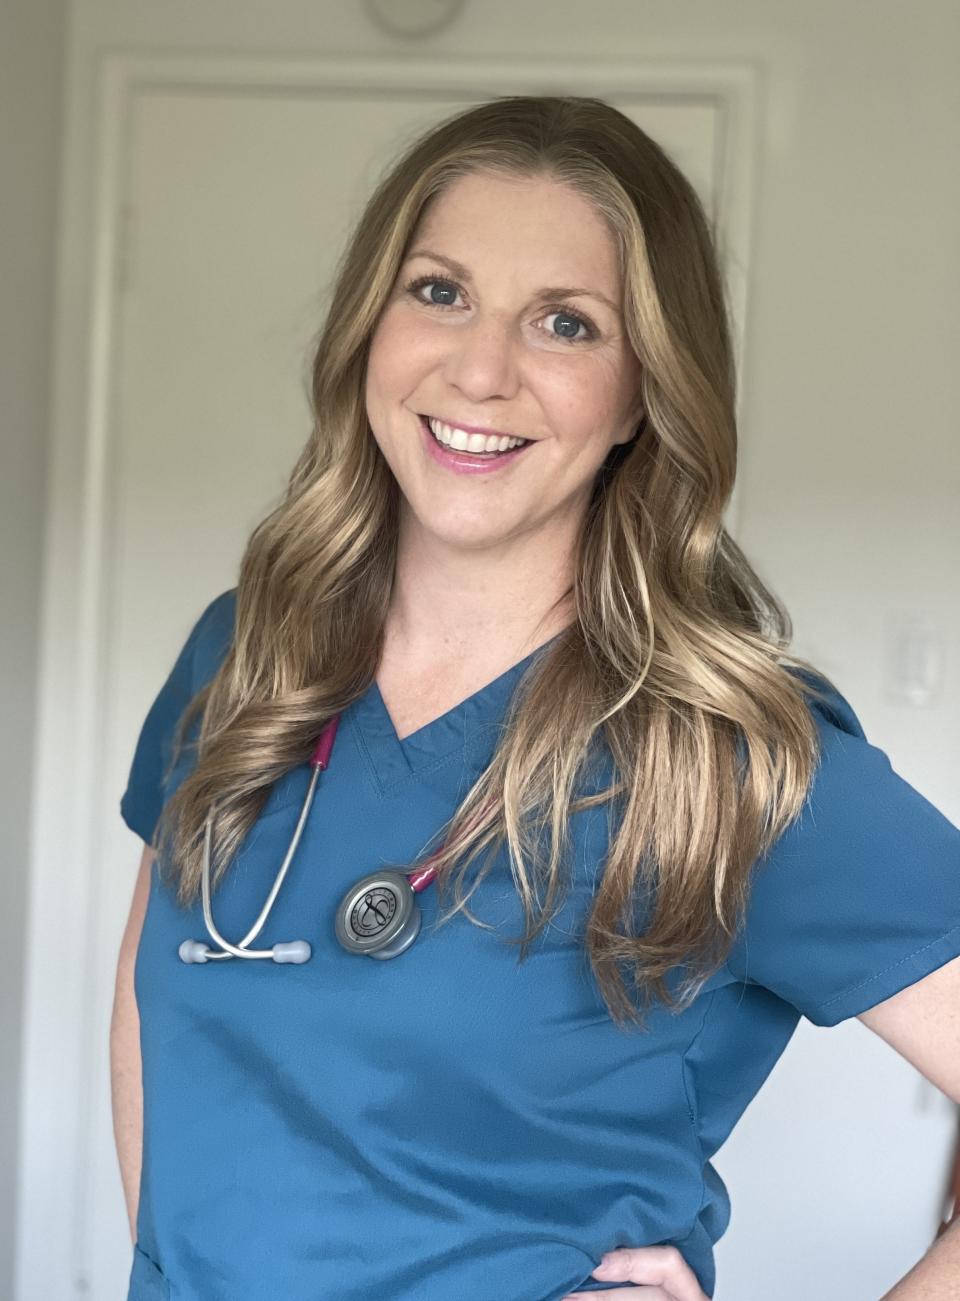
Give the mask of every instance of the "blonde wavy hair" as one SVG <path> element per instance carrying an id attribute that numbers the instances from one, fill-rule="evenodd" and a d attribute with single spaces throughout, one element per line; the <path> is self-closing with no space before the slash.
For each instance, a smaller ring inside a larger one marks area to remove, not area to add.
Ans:
<path id="1" fill-rule="evenodd" d="M 820 692 L 792 670 L 818 672 L 785 649 L 793 634 L 789 615 L 762 582 L 721 523 L 736 470 L 735 371 L 723 282 L 709 225 L 695 191 L 664 151 L 629 118 L 598 98 L 566 96 L 500 97 L 445 119 L 413 143 L 379 183 L 343 253 L 312 365 L 313 428 L 280 502 L 252 532 L 240 565 L 233 640 L 213 679 L 192 699 L 176 730 L 177 751 L 197 714 L 196 761 L 163 810 L 158 853 L 167 857 L 184 907 L 198 897 L 205 818 L 214 799 L 219 809 L 212 861 L 214 885 L 257 818 L 273 783 L 308 759 L 321 726 L 371 687 L 380 660 L 396 555 L 399 488 L 369 427 L 363 396 L 370 339 L 425 207 L 458 178 L 482 169 L 505 177 L 545 177 L 574 188 L 605 220 L 619 248 L 625 330 L 642 368 L 643 419 L 632 442 L 614 447 L 599 472 L 577 545 L 572 586 L 576 615 L 516 684 L 496 753 L 447 824 L 444 846 L 404 868 L 435 861 L 441 926 L 460 911 L 479 926 L 467 903 L 504 843 L 525 919 L 518 960 L 562 904 L 567 887 L 570 814 L 606 802 L 614 813 L 609 851 L 586 920 L 584 942 L 602 999 L 617 1025 L 643 1027 L 652 996 L 680 1011 L 723 963 L 746 910 L 752 867 L 802 809 L 818 758 L 818 733 L 806 696 Z M 598 743 L 606 744 L 614 783 L 577 799 L 577 783 Z M 676 1002 L 664 978 L 681 963 L 687 968 Z M 635 904 L 641 897 L 655 900 L 639 934 Z M 467 890 L 468 870 L 486 852 Z"/>

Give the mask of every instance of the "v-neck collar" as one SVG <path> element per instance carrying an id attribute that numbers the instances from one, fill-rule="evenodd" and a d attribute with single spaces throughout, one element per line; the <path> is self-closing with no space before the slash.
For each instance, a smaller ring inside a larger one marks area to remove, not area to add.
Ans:
<path id="1" fill-rule="evenodd" d="M 453 779 L 459 783 L 463 763 L 470 761 L 480 771 L 495 749 L 494 734 L 500 727 L 514 689 L 526 668 L 557 639 L 559 632 L 488 683 L 441 715 L 402 739 L 398 736 L 376 680 L 350 708 L 349 717 L 360 749 L 363 753 L 374 783 L 382 794 L 390 794 L 433 769 L 449 768 Z"/>

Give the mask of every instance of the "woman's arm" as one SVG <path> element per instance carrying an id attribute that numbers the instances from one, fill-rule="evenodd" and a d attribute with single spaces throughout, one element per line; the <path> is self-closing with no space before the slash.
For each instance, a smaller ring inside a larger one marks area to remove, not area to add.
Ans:
<path id="1" fill-rule="evenodd" d="M 960 1296 L 960 1220 L 954 1220 L 921 1259 L 893 1289 L 885 1294 L 881 1301 L 949 1301 Z"/>
<path id="2" fill-rule="evenodd" d="M 110 1037 L 111 1092 L 114 1134 L 132 1241 L 136 1242 L 136 1229 L 142 1150 L 142 1086 L 138 1012 L 134 989 L 134 969 L 137 950 L 148 899 L 154 850 L 145 845 L 135 886 L 129 914 L 118 957 Z"/>
<path id="3" fill-rule="evenodd" d="M 960 958 L 954 958 L 897 994 L 859 1015 L 859 1019 L 904 1057 L 933 1084 L 955 1102 L 960 1104 Z M 880 1301 L 951 1301 L 960 1296 L 960 1220 L 954 1207 L 950 1226 L 933 1244 L 919 1262 Z"/>

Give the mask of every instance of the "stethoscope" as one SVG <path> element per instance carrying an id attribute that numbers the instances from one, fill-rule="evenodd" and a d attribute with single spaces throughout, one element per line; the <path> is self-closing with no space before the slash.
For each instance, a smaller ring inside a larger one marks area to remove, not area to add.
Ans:
<path id="1" fill-rule="evenodd" d="M 335 924 L 336 937 L 346 951 L 385 960 L 399 955 L 412 945 L 421 928 L 421 912 L 415 896 L 435 879 L 436 869 L 427 865 L 410 874 L 386 868 L 366 875 L 347 890 L 337 908 Z M 268 949 L 255 950 L 248 947 L 262 931 L 294 856 L 311 808 L 320 772 L 328 767 L 340 715 L 336 715 L 324 726 L 310 760 L 313 771 L 298 821 L 270 892 L 257 919 L 244 938 L 234 945 L 225 939 L 216 927 L 211 908 L 210 863 L 217 804 L 212 806 L 206 820 L 201 881 L 203 916 L 209 934 L 222 951 L 214 951 L 204 942 L 188 939 L 179 946 L 178 954 L 184 963 L 204 963 L 210 960 L 232 958 L 269 958 L 278 963 L 302 963 L 311 959 L 311 944 L 304 939 L 279 943 Z"/>

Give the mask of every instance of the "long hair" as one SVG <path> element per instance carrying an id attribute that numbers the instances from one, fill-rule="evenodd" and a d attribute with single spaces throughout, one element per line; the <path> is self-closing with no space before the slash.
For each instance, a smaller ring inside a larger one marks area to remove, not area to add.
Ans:
<path id="1" fill-rule="evenodd" d="M 640 365 L 644 418 L 631 442 L 614 446 L 599 472 L 573 556 L 574 619 L 525 672 L 514 691 L 494 757 L 448 821 L 443 849 L 432 854 L 443 924 L 460 911 L 479 926 L 467 903 L 504 844 L 526 921 L 518 958 L 560 908 L 568 885 L 569 818 L 578 809 L 606 803 L 612 813 L 609 851 L 590 903 L 583 939 L 602 999 L 618 1026 L 640 1025 L 653 995 L 670 1007 L 686 1007 L 724 960 L 746 911 L 752 868 L 802 809 L 818 758 L 817 730 L 799 674 L 813 666 L 787 652 L 792 622 L 722 525 L 736 471 L 735 372 L 725 293 L 710 227 L 695 191 L 666 153 L 630 119 L 597 97 L 521 96 L 494 99 L 444 120 L 413 143 L 375 189 L 341 257 L 312 367 L 313 428 L 280 502 L 251 533 L 240 567 L 233 640 L 214 677 L 191 701 L 176 732 L 179 744 L 197 714 L 196 763 L 170 799 L 161 818 L 161 837 L 185 907 L 198 897 L 205 818 L 213 800 L 219 806 L 212 867 L 215 884 L 259 815 L 273 782 L 308 759 L 322 724 L 365 692 L 377 676 L 396 554 L 399 488 L 369 428 L 363 395 L 369 342 L 425 206 L 458 178 L 482 169 L 504 177 L 544 177 L 574 188 L 604 218 L 618 246 L 626 332 Z M 577 784 L 598 744 L 610 758 L 611 785 L 577 798 Z M 676 1003 L 664 977 L 681 963 L 687 971 Z M 641 897 L 655 902 L 639 927 L 636 905 Z"/>

